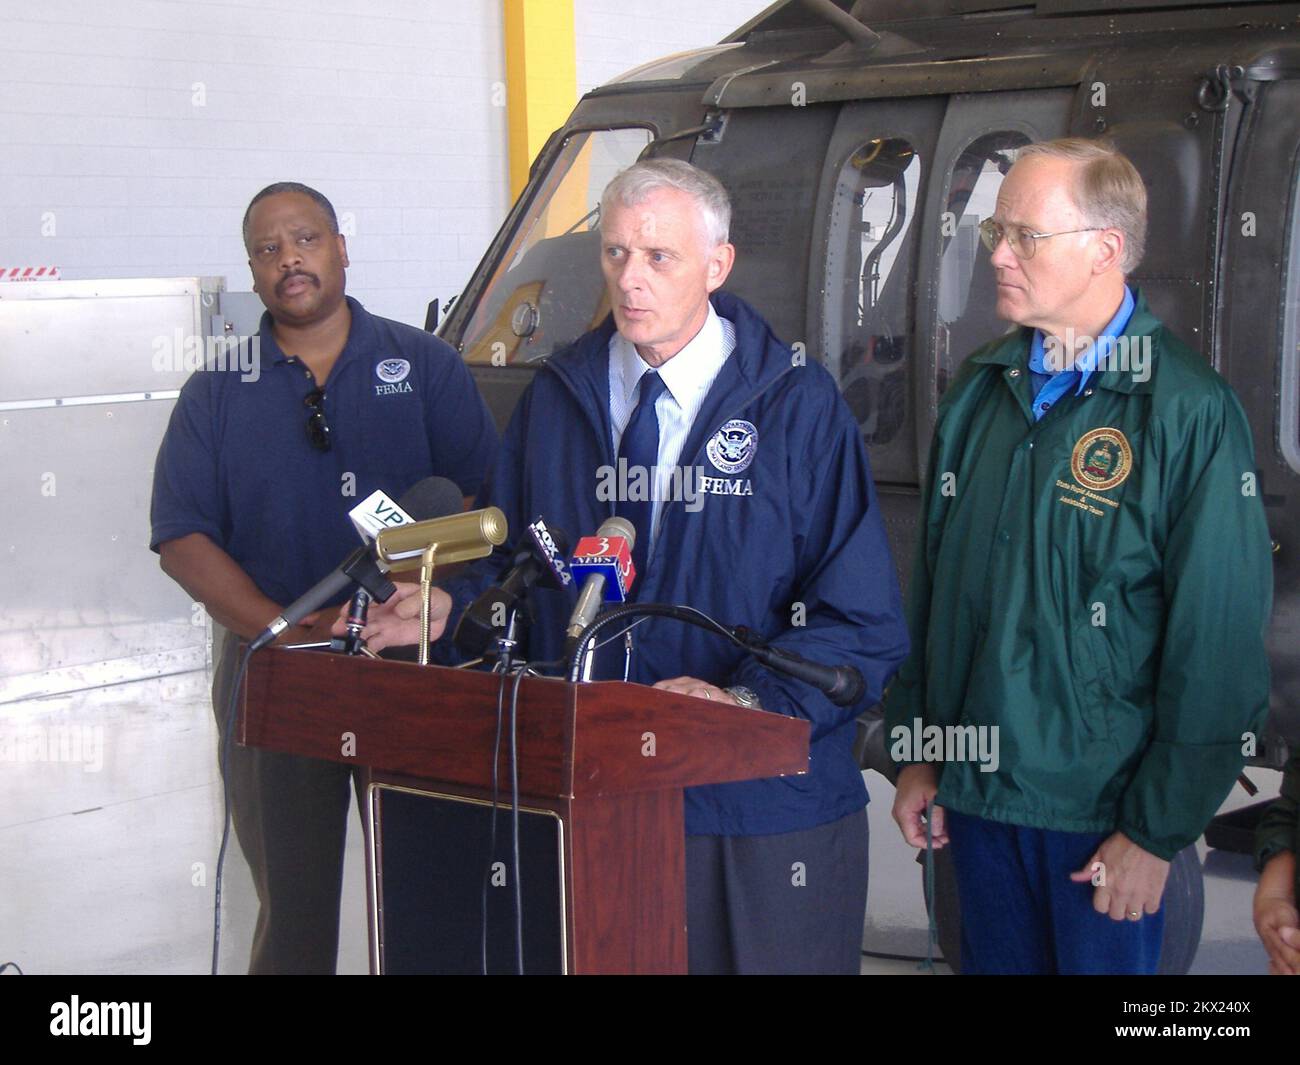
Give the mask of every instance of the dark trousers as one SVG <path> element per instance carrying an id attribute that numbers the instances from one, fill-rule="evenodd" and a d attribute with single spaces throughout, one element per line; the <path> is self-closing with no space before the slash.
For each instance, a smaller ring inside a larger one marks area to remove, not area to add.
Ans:
<path id="1" fill-rule="evenodd" d="M 859 974 L 867 891 L 869 845 L 866 808 L 842 819 L 806 830 L 768 836 L 686 836 L 688 966 L 690 974 Z"/>
<path id="2" fill-rule="evenodd" d="M 1116 921 L 1092 909 L 1093 884 L 1070 881 L 1069 874 L 1083 869 L 1100 843 L 1112 833 L 1073 833 L 1014 826 L 965 815 L 949 809 L 945 811 L 961 912 L 963 974 L 1150 974 L 1156 971 L 1163 934 L 1164 909 L 1135 921 Z"/>
<path id="3" fill-rule="evenodd" d="M 228 769 L 228 781 L 235 833 L 249 866 L 260 904 L 249 967 L 250 974 L 300 973 L 333 974 L 336 967 L 345 840 L 354 770 L 350 766 L 242 747 L 232 740 Z M 213 701 L 222 749 L 231 688 L 238 662 L 238 639 L 215 626 Z"/>

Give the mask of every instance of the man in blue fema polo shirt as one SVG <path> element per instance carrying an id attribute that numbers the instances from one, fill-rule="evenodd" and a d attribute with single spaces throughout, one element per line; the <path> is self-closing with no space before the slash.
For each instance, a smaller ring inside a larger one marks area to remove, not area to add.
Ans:
<path id="1" fill-rule="evenodd" d="M 485 500 L 500 506 L 516 531 L 539 514 L 574 535 L 593 533 L 611 513 L 627 517 L 637 529 L 635 594 L 640 601 L 689 604 L 726 623 L 747 625 L 778 646 L 820 663 L 854 665 L 867 682 L 858 704 L 840 708 L 811 686 L 770 672 L 717 637 L 660 618 L 634 626 L 628 679 L 708 700 L 751 706 L 812 721 L 810 773 L 686 790 L 688 966 L 693 973 L 770 972 L 858 973 L 867 886 L 867 793 L 852 750 L 856 716 L 878 699 L 908 648 L 897 583 L 860 432 L 828 371 L 795 355 L 748 304 L 720 290 L 734 262 L 728 195 L 715 177 L 680 160 L 642 161 L 615 178 L 602 196 L 600 254 L 612 311 L 611 318 L 542 365 L 515 411 Z M 553 661 L 563 654 L 565 625 L 577 596 L 570 591 L 533 591 L 532 659 Z M 418 599 L 399 590 L 365 632 L 373 647 L 418 641 Z M 476 569 L 481 580 L 457 579 L 436 597 L 437 632 L 453 628 L 459 613 L 511 557 L 505 549 Z M 623 678 L 622 639 L 613 663 L 598 661 L 595 677 Z M 631 487 L 645 478 L 655 486 L 651 503 Z"/>
<path id="2" fill-rule="evenodd" d="M 154 481 L 151 548 L 159 552 L 163 569 L 208 611 L 218 626 L 218 662 L 212 696 L 222 736 L 236 659 L 237 639 L 254 637 L 287 605 L 329 573 L 359 543 L 347 512 L 377 488 L 395 499 L 426 476 L 448 477 L 472 498 L 494 458 L 498 435 L 471 377 L 454 349 L 416 328 L 371 315 L 344 291 L 347 251 L 330 201 L 310 187 L 285 181 L 259 191 L 247 210 L 242 229 L 255 289 L 265 305 L 252 372 L 200 370 L 183 387 L 158 455 Z M 351 767 L 235 746 L 229 754 L 229 785 L 237 834 L 261 900 L 249 972 L 331 973 L 335 969 L 343 856 L 352 772 Z M 283 643 L 303 640 L 309 630 L 300 626 L 281 635 Z"/>

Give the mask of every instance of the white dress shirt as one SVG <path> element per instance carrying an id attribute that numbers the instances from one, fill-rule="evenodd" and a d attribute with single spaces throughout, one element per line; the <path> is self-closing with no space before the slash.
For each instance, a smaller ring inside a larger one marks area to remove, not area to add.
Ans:
<path id="1" fill-rule="evenodd" d="M 658 534 L 662 511 L 682 449 L 705 398 L 736 344 L 735 328 L 731 321 L 719 317 L 710 303 L 706 321 L 692 340 L 659 368 L 658 372 L 666 387 L 655 404 L 659 427 L 659 448 L 653 479 L 653 496 L 651 543 Z M 641 357 L 633 344 L 616 331 L 609 342 L 610 408 L 613 447 L 616 455 L 623 434 L 637 405 L 639 384 L 643 374 L 652 368 Z"/>

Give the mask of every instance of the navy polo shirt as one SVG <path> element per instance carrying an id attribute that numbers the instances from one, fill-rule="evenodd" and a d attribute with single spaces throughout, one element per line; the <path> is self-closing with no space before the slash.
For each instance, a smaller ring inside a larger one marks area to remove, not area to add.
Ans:
<path id="1" fill-rule="evenodd" d="M 414 327 L 372 315 L 350 296 L 351 324 L 347 342 L 324 385 L 323 411 L 330 430 L 331 451 L 313 449 L 306 428 L 310 410 L 304 400 L 316 385 L 305 364 L 278 348 L 269 313 L 262 316 L 256 372 L 241 373 L 237 366 L 195 372 L 182 389 L 159 452 L 154 472 L 151 548 L 192 533 L 204 533 L 235 560 L 266 596 L 285 606 L 329 573 L 360 541 L 348 517 L 349 510 L 378 488 L 396 500 L 425 476 L 443 476 L 455 482 L 466 496 L 476 496 L 495 458 L 498 439 L 493 421 L 465 364 L 447 343 Z"/>

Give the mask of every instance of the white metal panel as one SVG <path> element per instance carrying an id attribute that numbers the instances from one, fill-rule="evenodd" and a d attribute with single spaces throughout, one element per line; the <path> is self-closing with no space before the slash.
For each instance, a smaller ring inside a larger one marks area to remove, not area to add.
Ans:
<path id="1" fill-rule="evenodd" d="M 178 391 L 190 372 L 172 355 L 204 343 L 222 279 L 182 278 L 39 283 L 0 285 L 0 497 L 5 505 L 0 530 L 0 703 L 202 667 L 208 657 L 208 619 L 159 568 L 157 556 L 148 550 L 153 464 Z"/>

